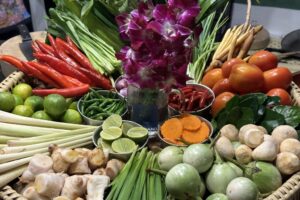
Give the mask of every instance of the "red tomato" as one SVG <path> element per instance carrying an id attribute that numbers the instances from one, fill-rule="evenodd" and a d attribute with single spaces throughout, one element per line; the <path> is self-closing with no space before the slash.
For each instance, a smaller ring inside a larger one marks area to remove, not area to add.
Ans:
<path id="1" fill-rule="evenodd" d="M 211 113 L 213 117 L 217 117 L 215 116 L 225 107 L 227 103 L 231 98 L 235 96 L 236 95 L 230 92 L 224 92 L 220 94 L 215 98 L 215 100 L 212 105 L 211 109 Z"/>
<path id="2" fill-rule="evenodd" d="M 291 97 L 287 91 L 281 88 L 274 88 L 267 92 L 267 95 L 270 96 L 279 96 L 281 105 L 291 105 L 292 103 L 292 99 Z"/>
<path id="3" fill-rule="evenodd" d="M 227 78 L 223 79 L 222 79 L 217 82 L 212 89 L 215 95 L 216 96 L 223 92 L 233 92 L 233 90 L 230 84 L 229 83 L 229 79 Z"/>
<path id="4" fill-rule="evenodd" d="M 253 92 L 261 91 L 263 87 L 264 81 L 263 73 L 258 67 L 250 65 L 251 64 L 245 63 L 240 63 L 242 64 L 237 64 L 233 66 L 232 70 L 229 77 L 229 82 L 234 91 L 236 91 L 239 93 L 243 94 Z"/>
<path id="5" fill-rule="evenodd" d="M 288 68 L 284 67 L 277 67 L 277 68 L 266 71 L 263 73 L 264 79 L 264 86 L 265 92 L 266 92 L 274 88 L 278 88 L 287 89 L 291 83 L 293 77 L 292 74 Z"/>
<path id="6" fill-rule="evenodd" d="M 221 80 L 222 78 L 223 80 L 222 70 L 219 68 L 215 69 L 213 69 L 207 72 L 203 77 L 201 83 L 209 87 L 209 88 L 213 88 L 213 87 L 217 81 Z"/>
<path id="7" fill-rule="evenodd" d="M 270 52 L 268 51 L 262 50 L 257 52 L 251 56 L 248 62 L 250 63 L 248 64 L 253 64 L 260 68 L 262 71 L 266 71 L 277 67 L 278 61 L 278 60 L 277 56 Z"/>
<path id="8" fill-rule="evenodd" d="M 225 77 L 223 78 L 228 78 L 232 69 L 232 68 L 235 64 L 244 63 L 245 63 L 242 59 L 238 58 L 233 58 L 225 62 L 224 63 L 221 67 L 223 76 Z"/>

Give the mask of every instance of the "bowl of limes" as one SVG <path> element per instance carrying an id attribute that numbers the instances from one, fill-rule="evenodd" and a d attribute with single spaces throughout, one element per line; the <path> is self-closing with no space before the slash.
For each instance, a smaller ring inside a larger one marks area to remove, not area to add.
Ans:
<path id="1" fill-rule="evenodd" d="M 97 128 L 94 133 L 93 137 L 93 141 L 94 145 L 105 150 L 109 152 L 110 157 L 119 159 L 124 160 L 128 160 L 131 154 L 136 150 L 140 150 L 146 146 L 148 142 L 149 137 L 148 130 L 139 124 L 132 121 L 126 120 L 122 120 L 121 115 L 113 114 L 109 117 L 103 121 L 102 125 Z"/>

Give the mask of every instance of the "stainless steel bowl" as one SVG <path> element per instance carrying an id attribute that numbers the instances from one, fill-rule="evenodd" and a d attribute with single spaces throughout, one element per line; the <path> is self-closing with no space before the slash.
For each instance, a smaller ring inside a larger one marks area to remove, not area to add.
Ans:
<path id="1" fill-rule="evenodd" d="M 185 147 L 189 145 L 179 145 L 171 143 L 164 139 L 162 135 L 161 134 L 160 128 L 159 127 L 159 131 L 157 135 L 158 135 L 159 139 L 163 142 L 165 146 L 172 146 Z M 197 116 L 200 120 L 205 122 L 209 127 L 210 131 L 209 135 L 207 139 L 199 143 L 203 143 L 209 140 L 210 136 L 211 137 L 213 133 L 213 127 L 211 123 L 212 122 L 210 122 L 206 119 L 200 116 Z M 179 115 L 175 115 L 175 116 L 170 117 L 172 118 L 176 118 L 181 116 Z"/>
<path id="2" fill-rule="evenodd" d="M 78 102 L 77 105 L 77 109 L 81 115 L 85 123 L 89 125 L 93 125 L 95 126 L 100 125 L 102 124 L 104 120 L 98 120 L 92 119 L 88 117 L 83 114 L 81 109 L 80 109 L 82 101 L 84 97 L 81 97 Z M 105 90 L 97 90 L 97 91 L 100 95 L 107 96 L 110 94 L 115 94 L 120 99 L 124 99 L 126 101 L 126 105 L 127 105 L 127 103 L 126 99 L 122 96 L 116 92 Z M 120 115 L 122 118 L 126 116 L 128 112 L 128 110 L 127 106 L 126 106 L 126 110 Z"/>
<path id="3" fill-rule="evenodd" d="M 109 155 L 111 158 L 115 158 L 120 159 L 125 161 L 129 159 L 132 153 L 118 153 L 112 152 L 110 149 Z M 102 126 L 99 126 L 95 131 L 93 135 L 93 142 L 96 147 L 104 148 L 102 146 L 98 144 L 98 140 L 102 138 L 100 138 L 100 133 L 102 130 Z M 138 144 L 139 146 L 138 151 L 139 151 L 145 147 L 148 143 L 149 139 L 149 134 L 148 137 L 143 144 Z M 130 124 L 136 126 L 142 127 L 141 125 L 135 122 L 127 120 L 122 120 L 122 121 Z"/>
<path id="4" fill-rule="evenodd" d="M 201 116 L 199 115 L 204 115 L 209 113 L 210 108 L 212 105 L 215 99 L 215 95 L 213 91 L 208 87 L 202 84 L 192 83 L 187 83 L 187 85 L 192 85 L 197 87 L 204 88 L 212 95 L 212 99 L 210 103 L 205 107 L 199 110 L 191 111 L 186 111 L 184 112 L 189 113 L 191 114 Z M 179 115 L 181 114 L 179 110 L 177 110 L 174 108 L 170 106 L 168 106 L 169 111 L 169 115 L 172 116 Z"/>

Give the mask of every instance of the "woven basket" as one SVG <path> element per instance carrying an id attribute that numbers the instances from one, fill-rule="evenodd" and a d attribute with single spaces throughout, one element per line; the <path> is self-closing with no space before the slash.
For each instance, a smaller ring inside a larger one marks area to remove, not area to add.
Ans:
<path id="1" fill-rule="evenodd" d="M 300 198 L 300 171 L 289 178 L 283 185 L 270 195 L 263 200 L 299 200 Z M 0 92 L 6 91 L 10 91 L 15 85 L 21 82 L 24 82 L 24 74 L 21 72 L 17 71 L 15 72 L 14 72 L 10 75 L 4 80 L 0 83 Z M 14 190 L 9 186 L 6 186 L 0 190 L 0 200 L 27 200 L 27 199 L 23 197 Z M 293 105 L 295 105 L 300 106 L 300 89 L 296 84 L 292 82 L 291 86 L 291 90 L 290 93 L 293 100 Z"/>

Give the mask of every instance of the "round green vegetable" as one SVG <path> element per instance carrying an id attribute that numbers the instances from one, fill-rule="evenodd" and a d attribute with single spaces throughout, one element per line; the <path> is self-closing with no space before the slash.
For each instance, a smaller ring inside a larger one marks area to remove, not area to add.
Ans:
<path id="1" fill-rule="evenodd" d="M 27 100 L 24 101 L 24 105 L 27 105 L 32 107 L 33 111 L 43 110 L 44 109 L 43 102 L 44 101 L 42 97 L 33 95 L 34 96 L 31 96 L 25 99 Z"/>
<path id="2" fill-rule="evenodd" d="M 203 180 L 201 176 L 200 177 L 201 182 L 200 185 L 200 192 L 199 196 L 202 198 L 204 197 L 206 189 L 206 187 Z"/>
<path id="3" fill-rule="evenodd" d="M 16 102 L 15 104 L 15 99 L 13 95 L 11 93 L 7 92 L 1 92 L 0 95 L 0 110 L 2 110 L 8 112 L 9 112 L 14 109 Z"/>
<path id="4" fill-rule="evenodd" d="M 248 168 L 246 168 L 246 176 L 249 178 L 257 185 L 258 189 L 262 194 L 267 193 L 274 191 L 282 185 L 282 179 L 281 175 L 279 171 L 273 164 L 259 161 L 255 162 L 252 162 L 248 164 Z"/>
<path id="5" fill-rule="evenodd" d="M 33 114 L 31 117 L 36 119 L 51 120 L 49 121 L 53 120 L 51 118 L 45 111 L 41 110 L 39 111 L 37 111 L 34 113 Z"/>
<path id="6" fill-rule="evenodd" d="M 229 200 L 227 196 L 221 193 L 217 193 L 213 194 L 210 194 L 212 195 L 208 196 L 206 200 Z"/>
<path id="7" fill-rule="evenodd" d="M 68 106 L 64 97 L 58 94 L 51 94 L 46 97 L 45 96 L 44 103 L 43 103 L 46 113 L 50 115 L 51 117 L 58 118 L 67 110 Z"/>
<path id="8" fill-rule="evenodd" d="M 243 175 L 243 170 L 239 167 L 233 163 L 231 162 L 227 162 L 235 171 L 238 176 L 238 177 L 242 177 Z"/>
<path id="9" fill-rule="evenodd" d="M 159 168 L 162 170 L 169 171 L 171 168 L 180 163 L 182 163 L 183 157 L 183 152 L 184 152 L 181 148 L 174 146 L 168 146 L 161 151 L 158 156 L 158 160 Z"/>
<path id="10" fill-rule="evenodd" d="M 200 176 L 196 169 L 192 166 L 188 164 L 184 163 L 180 163 L 172 168 L 170 170 L 167 174 L 165 180 L 166 187 L 168 192 L 174 197 L 177 199 L 183 200 L 187 199 L 196 198 L 200 193 L 200 189 L 201 181 Z"/>
<path id="11" fill-rule="evenodd" d="M 210 168 L 213 163 L 214 159 L 213 151 L 207 145 L 203 144 L 194 144 L 187 147 L 188 148 L 184 151 L 183 158 L 183 162 L 191 165 L 197 169 L 199 173 L 201 173 L 205 172 Z"/>
<path id="12" fill-rule="evenodd" d="M 239 177 L 234 179 L 229 183 L 229 184 L 226 191 L 226 194 L 230 200 L 257 200 L 259 196 L 259 192 L 257 187 L 254 182 L 247 178 L 243 177 Z"/>
<path id="13" fill-rule="evenodd" d="M 22 97 L 21 97 L 17 95 L 13 94 L 15 101 L 15 106 L 19 105 L 23 105 L 24 101 L 23 101 Z"/>

